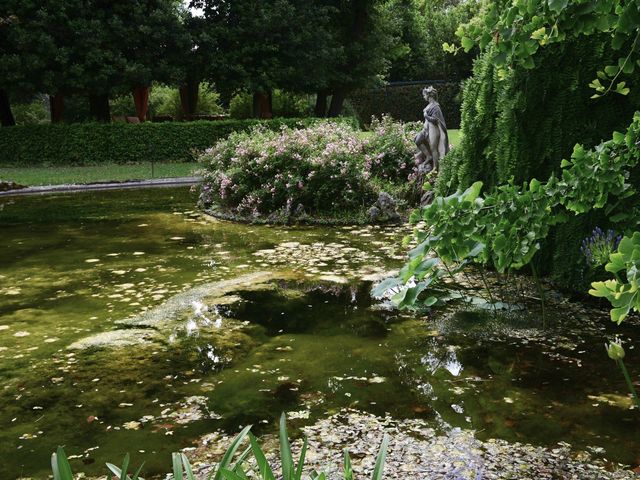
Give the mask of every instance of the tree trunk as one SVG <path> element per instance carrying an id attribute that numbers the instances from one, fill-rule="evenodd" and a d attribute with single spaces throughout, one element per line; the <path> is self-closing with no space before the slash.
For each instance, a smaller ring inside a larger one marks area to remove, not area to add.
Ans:
<path id="1" fill-rule="evenodd" d="M 144 122 L 147 116 L 148 108 L 149 93 L 150 89 L 147 85 L 142 87 L 136 87 L 132 92 L 137 115 L 140 121 L 140 122 Z"/>
<path id="2" fill-rule="evenodd" d="M 272 97 L 270 93 L 254 92 L 253 97 L 253 117 L 263 119 L 269 119 L 273 118 L 272 105 Z"/>
<path id="3" fill-rule="evenodd" d="M 327 113 L 327 98 L 328 96 L 327 91 L 322 90 L 317 93 L 315 107 L 314 111 L 314 115 L 319 118 L 325 117 Z"/>
<path id="4" fill-rule="evenodd" d="M 328 114 L 328 117 L 336 117 L 341 114 L 345 98 L 345 94 L 344 90 L 340 89 L 333 92 Z"/>
<path id="5" fill-rule="evenodd" d="M 64 103 L 64 96 L 61 94 L 57 94 L 49 96 L 50 108 L 50 113 L 51 123 L 63 123 Z"/>
<path id="6" fill-rule="evenodd" d="M 4 90 L 0 89 L 0 124 L 4 127 L 15 126 L 15 119 L 12 112 L 9 98 L 7 92 Z"/>
<path id="7" fill-rule="evenodd" d="M 197 110 L 197 106 L 199 93 L 199 81 L 192 79 L 187 79 L 186 83 L 180 89 L 180 96 L 183 118 L 184 119 L 189 120 L 193 118 Z"/>
<path id="8" fill-rule="evenodd" d="M 93 120 L 98 122 L 109 123 L 111 120 L 110 114 L 109 97 L 107 94 L 102 94 L 98 95 L 89 95 L 89 104 L 90 116 Z"/>

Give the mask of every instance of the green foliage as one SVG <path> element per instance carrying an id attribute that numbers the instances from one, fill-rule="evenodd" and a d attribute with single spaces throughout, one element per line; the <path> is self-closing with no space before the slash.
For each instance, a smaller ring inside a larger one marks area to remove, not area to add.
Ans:
<path id="1" fill-rule="evenodd" d="M 631 237 L 624 237 L 621 241 L 616 252 L 611 254 L 609 261 L 605 266 L 605 270 L 613 274 L 616 278 L 600 282 L 592 282 L 592 289 L 588 291 L 592 296 L 605 298 L 612 304 L 611 319 L 619 324 L 626 318 L 631 311 L 640 311 L 640 232 L 635 232 Z"/>
<path id="2" fill-rule="evenodd" d="M 152 118 L 158 115 L 167 115 L 177 119 L 181 119 L 183 115 L 181 102 L 178 88 L 158 84 L 152 86 L 149 96 L 148 112 L 150 117 Z M 200 86 L 196 111 L 193 113 L 197 115 L 219 115 L 224 113 L 224 110 L 220 104 L 220 95 L 208 83 L 202 83 Z M 131 93 L 126 93 L 111 101 L 111 114 L 114 116 L 136 116 L 135 105 Z"/>
<path id="3" fill-rule="evenodd" d="M 586 80 L 596 75 L 598 69 L 616 56 L 604 33 L 585 37 L 575 38 L 540 49 L 536 55 L 536 67 L 529 70 L 518 68 L 502 71 L 494 61 L 494 47 L 488 47 L 475 63 L 473 77 L 464 83 L 462 109 L 462 142 L 442 162 L 436 185 L 437 194 L 444 195 L 481 180 L 487 188 L 513 180 L 517 184 L 535 177 L 544 179 L 553 173 L 560 174 L 560 160 L 570 156 L 576 142 L 580 142 L 588 150 L 610 136 L 612 131 L 625 129 L 635 109 L 640 108 L 640 90 L 635 89 L 627 96 L 610 96 L 605 99 L 589 100 L 591 93 Z M 594 227 L 594 221 L 607 228 L 606 219 L 584 216 L 557 227 L 542 245 L 542 273 L 552 275 L 555 280 L 568 287 L 579 285 L 583 273 L 579 249 L 581 240 Z"/>
<path id="4" fill-rule="evenodd" d="M 599 98 L 612 90 L 624 96 L 630 92 L 625 83 L 618 81 L 621 76 L 633 74 L 636 66 L 640 64 L 639 46 L 640 32 L 640 0 L 601 0 L 596 2 L 588 0 L 527 0 L 503 0 L 496 2 L 487 2 L 481 21 L 471 22 L 458 30 L 463 48 L 467 50 L 478 44 L 481 49 L 493 44 L 492 60 L 503 73 L 507 68 L 516 66 L 529 70 L 535 68 L 538 62 L 537 52 L 549 45 L 560 44 L 577 37 L 606 33 L 613 49 L 624 52 L 597 73 L 597 78 L 590 83 L 597 93 L 592 98 Z"/>
<path id="5" fill-rule="evenodd" d="M 444 159 L 441 170 L 442 178 L 437 181 L 437 192 L 444 195 L 457 188 L 464 188 L 478 179 L 489 186 L 505 183 L 512 177 L 516 183 L 527 181 L 533 177 L 544 178 L 559 170 L 560 159 L 569 157 L 577 141 L 589 149 L 610 136 L 612 131 L 625 128 L 636 109 L 640 107 L 640 92 L 636 91 L 627 97 L 615 97 L 593 101 L 589 99 L 590 91 L 584 79 L 594 75 L 602 63 L 606 63 L 613 55 L 603 35 L 594 35 L 557 44 L 538 52 L 536 68 L 531 70 L 514 69 L 501 74 L 493 59 L 493 49 L 483 53 L 474 64 L 474 77 L 464 82 L 461 112 L 462 141 L 452 160 Z"/>
<path id="6" fill-rule="evenodd" d="M 0 49 L 0 83 L 7 83 L 10 90 L 19 91 L 28 87 L 27 83 L 31 78 L 32 88 L 50 93 L 66 93 L 81 92 L 98 95 L 115 93 L 120 89 L 128 90 L 139 85 L 149 85 L 152 80 L 167 80 L 175 74 L 174 66 L 170 65 L 173 50 L 186 40 L 178 19 L 176 2 L 172 0 L 146 0 L 133 3 L 124 0 L 110 2 L 69 0 L 54 0 L 46 2 L 9 0 L 5 11 L 18 20 L 8 28 L 7 39 Z"/>
<path id="7" fill-rule="evenodd" d="M 482 182 L 476 182 L 467 189 L 445 197 L 436 197 L 432 204 L 414 212 L 410 219 L 414 223 L 423 222 L 428 228 L 424 231 L 417 229 L 413 235 L 418 245 L 409 254 L 409 260 L 401 270 L 398 279 L 390 281 L 378 290 L 378 294 L 393 287 L 401 287 L 393 298 L 400 306 L 433 305 L 439 299 L 432 292 L 446 275 L 452 276 L 471 262 L 493 266 L 499 273 L 528 266 L 553 226 L 564 221 L 570 216 L 601 209 L 611 216 L 612 221 L 619 221 L 628 226 L 628 220 L 639 201 L 635 187 L 625 181 L 629 174 L 640 162 L 640 112 L 625 134 L 614 134 L 614 138 L 589 151 L 577 145 L 570 161 L 562 161 L 562 176 L 558 178 L 552 175 L 545 184 L 534 179 L 520 188 L 512 183 L 492 188 L 487 195 L 481 196 Z M 617 300 L 616 308 L 625 308 L 631 289 L 635 295 L 637 287 L 618 287 L 612 283 L 603 283 L 598 291 L 603 297 L 610 290 L 612 296 L 620 292 L 625 294 L 624 301 Z M 627 266 L 632 273 L 636 267 L 628 265 L 626 260 L 616 256 L 614 266 L 607 265 L 607 269 L 616 273 Z M 640 247 L 636 250 L 625 240 L 622 251 L 632 259 L 640 258 Z M 625 313 L 621 310 L 617 310 L 616 319 Z"/>
<path id="8" fill-rule="evenodd" d="M 310 113 L 310 106 L 305 96 L 276 89 L 272 92 L 273 114 L 276 117 L 282 117 L 291 118 L 308 116 Z M 229 108 L 229 114 L 231 118 L 242 119 L 253 118 L 253 97 L 250 93 L 244 92 L 240 92 L 232 97 Z"/>
<path id="9" fill-rule="evenodd" d="M 27 103 L 22 103 L 14 104 L 12 108 L 17 126 L 18 125 L 41 124 L 50 122 L 49 100 L 47 96 L 43 95 L 37 95 L 34 99 Z"/>
<path id="10" fill-rule="evenodd" d="M 368 139 L 365 148 L 369 153 L 365 154 L 365 168 L 371 176 L 395 183 L 404 183 L 411 177 L 415 166 L 413 159 L 416 149 L 414 139 L 416 135 L 422 128 L 422 124 L 394 122 L 390 116 L 386 115 L 380 119 L 373 117 L 369 128 L 372 134 Z"/>
<path id="11" fill-rule="evenodd" d="M 473 59 L 477 53 L 476 49 L 469 52 L 459 52 L 454 56 L 448 54 L 443 48 L 443 43 L 454 43 L 457 38 L 455 33 L 459 26 L 470 21 L 479 11 L 480 2 L 431 0 L 395 0 L 393 3 L 401 29 L 400 42 L 401 48 L 399 56 L 391 61 L 390 81 L 422 80 L 427 79 L 460 80 L 470 76 Z"/>
<path id="12" fill-rule="evenodd" d="M 276 119 L 267 121 L 249 120 L 233 120 L 211 121 L 128 124 L 121 123 L 105 124 L 86 123 L 82 124 L 64 124 L 26 125 L 0 129 L 0 150 L 3 154 L 0 165 L 4 167 L 14 166 L 59 165 L 92 165 L 104 163 L 137 163 L 154 161 L 161 162 L 180 162 L 193 160 L 196 152 L 206 149 L 233 132 L 247 130 L 259 124 L 268 129 L 278 130 L 283 126 L 306 125 L 314 123 L 315 119 Z"/>
<path id="13" fill-rule="evenodd" d="M 310 214 L 331 214 L 362 211 L 375 201 L 377 179 L 402 185 L 406 184 L 413 170 L 413 155 L 411 126 L 393 123 L 388 117 L 376 123 L 376 132 L 371 140 L 364 138 L 359 131 L 345 124 L 330 122 L 316 124 L 305 129 L 285 128 L 278 132 L 257 127 L 247 132 L 235 133 L 205 152 L 200 159 L 205 168 L 205 178 L 200 202 L 205 206 L 221 206 L 231 212 L 254 218 L 279 213 L 286 219 L 296 212 Z"/>
<path id="14" fill-rule="evenodd" d="M 245 427 L 234 439 L 220 462 L 208 476 L 206 480 L 247 480 L 247 468 L 253 469 L 255 474 L 250 478 L 258 478 L 262 480 L 302 480 L 307 446 L 307 441 L 305 437 L 297 464 L 294 462 L 286 424 L 286 415 L 282 413 L 279 425 L 280 450 L 282 474 L 277 476 L 269 464 L 264 453 L 257 440 L 250 432 L 251 426 Z M 74 480 L 74 476 L 65 453 L 62 447 L 58 447 L 57 452 L 52 455 L 51 463 L 54 480 Z M 172 466 L 173 480 L 196 480 L 193 470 L 186 456 L 182 453 L 172 453 Z M 112 473 L 120 480 L 144 480 L 138 476 L 142 469 L 142 464 L 132 476 L 128 474 L 129 460 L 129 455 L 125 454 L 121 469 L 110 463 L 106 464 L 109 471 L 107 479 L 112 480 Z M 389 435 L 385 434 L 377 456 L 371 480 L 382 480 L 389 439 Z M 348 449 L 344 449 L 344 480 L 353 480 L 353 474 L 349 457 Z M 241 445 L 248 436 L 250 445 L 232 462 Z M 308 474 L 312 480 L 326 479 L 326 474 L 313 471 Z M 255 466 L 248 463 L 247 459 L 252 452 L 255 462 Z"/>
<path id="15" fill-rule="evenodd" d="M 397 120 L 408 122 L 423 121 L 422 113 L 425 103 L 421 93 L 425 85 L 420 83 L 405 85 L 389 85 L 381 88 L 358 90 L 349 95 L 349 99 L 362 123 L 368 123 L 373 116 L 378 117 L 385 115 L 389 115 Z M 454 82 L 437 82 L 433 84 L 438 91 L 438 96 L 448 128 L 457 128 L 460 123 L 460 104 L 461 84 Z"/>

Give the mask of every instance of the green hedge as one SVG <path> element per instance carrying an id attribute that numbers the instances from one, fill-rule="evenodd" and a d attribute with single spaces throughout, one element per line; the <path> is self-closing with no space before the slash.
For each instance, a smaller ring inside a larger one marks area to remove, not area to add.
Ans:
<path id="1" fill-rule="evenodd" d="M 235 131 L 246 130 L 259 123 L 270 129 L 278 130 L 282 126 L 306 126 L 320 120 L 311 118 L 307 119 L 240 120 L 207 121 L 130 124 L 121 123 L 103 124 L 90 123 L 68 124 L 29 125 L 0 128 L 0 167 L 11 167 L 67 165 L 92 165 L 104 163 L 136 163 L 153 161 L 160 162 L 182 162 L 194 160 L 196 152 L 206 149 Z M 343 119 L 352 123 L 354 119 Z"/>
<path id="2" fill-rule="evenodd" d="M 422 90 L 425 86 L 432 85 L 438 90 L 438 100 L 441 106 L 448 128 L 452 129 L 459 128 L 460 122 L 460 98 L 461 84 L 455 82 L 434 81 L 412 82 L 405 84 L 391 84 L 379 89 L 357 91 L 349 96 L 349 100 L 362 123 L 369 124 L 372 116 L 379 117 L 387 113 L 397 120 L 406 122 L 423 121 L 423 110 L 426 104 L 422 96 Z"/>

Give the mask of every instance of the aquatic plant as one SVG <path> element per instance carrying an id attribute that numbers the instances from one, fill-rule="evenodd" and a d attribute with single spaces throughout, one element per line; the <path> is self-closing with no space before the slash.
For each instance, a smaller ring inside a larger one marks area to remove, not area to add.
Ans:
<path id="1" fill-rule="evenodd" d="M 622 238 L 622 235 L 616 235 L 616 233 L 612 228 L 605 232 L 599 227 L 595 227 L 591 235 L 583 240 L 581 247 L 581 251 L 585 258 L 589 266 L 593 268 L 603 266 L 609 261 L 609 257 L 611 253 L 615 252 Z"/>
<path id="2" fill-rule="evenodd" d="M 218 464 L 207 477 L 208 480 L 244 480 L 248 479 L 246 467 L 253 469 L 260 480 L 302 480 L 308 439 L 304 439 L 298 462 L 294 462 L 293 456 L 286 425 L 286 415 L 282 413 L 279 424 L 279 429 L 281 474 L 277 475 L 270 465 L 255 436 L 250 433 L 251 426 L 247 426 L 236 436 Z M 75 480 L 67 457 L 62 447 L 58 447 L 57 452 L 52 454 L 51 463 L 54 480 Z M 130 455 L 126 454 L 120 468 L 110 463 L 105 464 L 109 471 L 107 480 L 143 480 L 140 476 L 143 465 L 139 467 L 133 475 L 128 474 Z M 173 479 L 197 480 L 187 457 L 182 453 L 172 453 Z M 371 479 L 376 480 L 382 479 L 389 438 L 385 433 L 375 464 Z M 348 449 L 344 449 L 344 457 L 343 470 L 344 480 L 354 480 Z M 251 444 L 238 457 L 232 466 L 232 461 L 240 446 L 247 436 Z M 313 470 L 308 475 L 313 480 L 326 480 L 327 475 Z M 247 464 L 247 458 L 252 452 L 256 465 Z"/>

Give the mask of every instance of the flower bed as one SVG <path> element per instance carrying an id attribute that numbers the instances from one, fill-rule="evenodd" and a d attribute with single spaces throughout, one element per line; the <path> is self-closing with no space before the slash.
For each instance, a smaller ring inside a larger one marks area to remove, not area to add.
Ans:
<path id="1" fill-rule="evenodd" d="M 387 117 L 373 123 L 373 135 L 367 136 L 345 123 L 324 122 L 300 129 L 284 127 L 278 132 L 257 127 L 247 132 L 236 132 L 206 151 L 200 158 L 204 166 L 204 181 L 201 193 L 201 203 L 205 208 L 214 205 L 239 216 L 257 218 L 278 215 L 284 216 L 325 215 L 342 216 L 348 212 L 364 212 L 375 199 L 381 184 L 392 189 L 406 186 L 413 172 L 413 126 L 395 123 Z"/>

